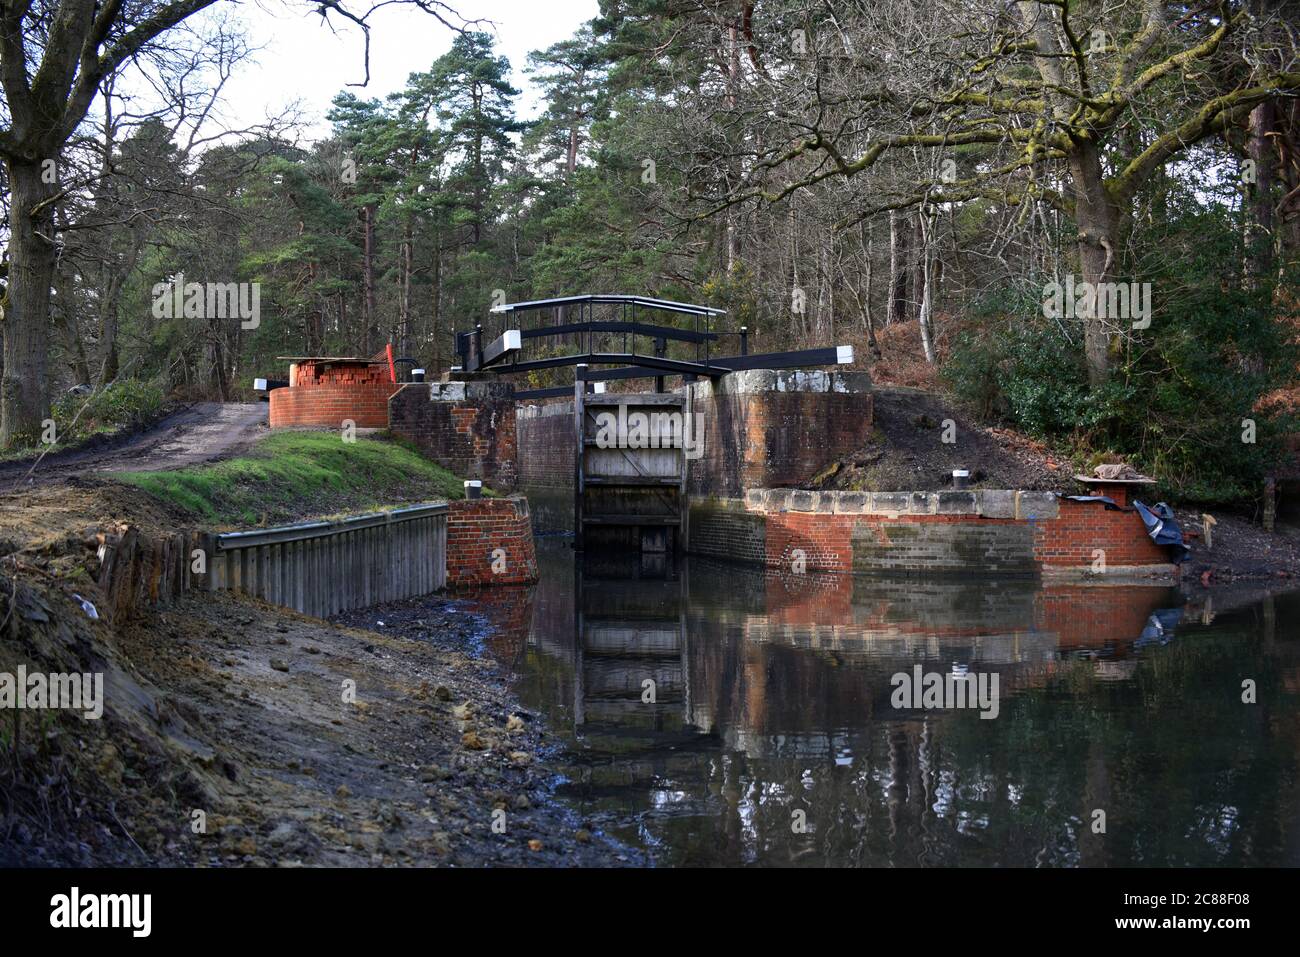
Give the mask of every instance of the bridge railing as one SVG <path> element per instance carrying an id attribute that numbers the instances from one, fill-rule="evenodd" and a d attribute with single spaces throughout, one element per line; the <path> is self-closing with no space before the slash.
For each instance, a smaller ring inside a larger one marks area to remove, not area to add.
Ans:
<path id="1" fill-rule="evenodd" d="M 436 502 L 340 519 L 213 535 L 208 554 L 208 590 L 233 590 L 311 615 L 323 617 L 355 608 L 427 594 L 446 586 L 448 505 Z"/>

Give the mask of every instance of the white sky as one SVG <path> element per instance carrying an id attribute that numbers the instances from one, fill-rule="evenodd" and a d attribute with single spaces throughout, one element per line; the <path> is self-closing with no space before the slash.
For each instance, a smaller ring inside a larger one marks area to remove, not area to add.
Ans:
<path id="1" fill-rule="evenodd" d="M 309 124 L 307 137 L 314 140 L 328 132 L 327 114 L 332 98 L 349 83 L 364 80 L 363 37 L 359 29 L 332 14 L 333 34 L 306 0 L 254 0 L 243 3 L 217 4 L 247 25 L 250 41 L 260 48 L 254 63 L 239 70 L 227 85 L 225 117 L 239 125 L 276 113 L 297 99 Z M 523 75 L 527 54 L 571 36 L 580 25 L 598 15 L 598 0 L 447 0 L 463 17 L 495 21 L 478 28 L 497 36 L 499 52 L 511 61 L 513 85 L 524 93 L 517 101 L 520 117 L 530 118 L 538 112 L 538 98 Z M 347 88 L 361 99 L 380 98 L 403 87 L 410 72 L 424 71 L 450 47 L 455 34 L 426 13 L 400 5 L 380 9 L 372 18 L 369 86 Z"/>

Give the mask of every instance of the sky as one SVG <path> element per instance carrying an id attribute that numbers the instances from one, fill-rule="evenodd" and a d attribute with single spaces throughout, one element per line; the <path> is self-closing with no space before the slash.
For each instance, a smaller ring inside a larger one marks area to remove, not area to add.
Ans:
<path id="1" fill-rule="evenodd" d="M 308 122 L 307 139 L 316 139 L 328 133 L 327 115 L 332 98 L 348 84 L 364 80 L 364 41 L 359 29 L 332 15 L 333 33 L 305 0 L 253 0 L 238 4 L 219 4 L 247 25 L 251 41 L 260 48 L 254 63 L 235 73 L 227 87 L 225 116 L 241 127 L 298 100 Z M 511 61 L 513 85 L 524 91 L 517 103 L 521 118 L 535 117 L 541 100 L 523 75 L 527 54 L 571 36 L 580 25 L 598 15 L 598 0 L 447 0 L 464 18 L 494 21 L 478 28 L 497 37 L 499 51 Z M 402 88 L 410 72 L 428 70 L 434 60 L 449 49 L 455 34 L 423 11 L 400 5 L 380 9 L 371 20 L 371 80 L 367 87 L 348 88 L 359 98 L 381 98 Z"/>

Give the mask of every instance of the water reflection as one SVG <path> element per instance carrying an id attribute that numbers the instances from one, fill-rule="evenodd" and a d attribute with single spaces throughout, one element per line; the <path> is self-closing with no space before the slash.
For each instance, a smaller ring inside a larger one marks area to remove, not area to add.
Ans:
<path id="1" fill-rule="evenodd" d="M 567 781 L 561 790 L 594 824 L 649 849 L 660 864 L 963 865 L 1299 864 L 1300 644 L 1294 627 L 1295 595 L 1281 596 L 1215 616 L 1212 607 L 1184 608 L 1177 592 L 1167 588 L 954 581 L 886 581 L 767 572 L 697 558 L 588 556 L 577 564 L 562 539 L 542 547 L 540 585 L 496 595 L 494 653 L 513 665 L 524 704 L 543 712 L 566 746 Z M 968 711 L 900 711 L 891 706 L 891 675 L 916 666 L 998 673 L 1001 711 L 994 721 Z M 1242 703 L 1242 680 L 1255 680 L 1258 704 Z"/>

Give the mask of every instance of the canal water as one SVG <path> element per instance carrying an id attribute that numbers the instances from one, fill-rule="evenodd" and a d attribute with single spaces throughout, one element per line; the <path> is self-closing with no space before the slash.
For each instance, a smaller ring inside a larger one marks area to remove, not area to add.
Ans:
<path id="1" fill-rule="evenodd" d="M 1300 594 L 1263 594 L 1185 601 L 1175 589 L 953 580 L 883 580 L 775 572 L 697 558 L 576 558 L 567 538 L 540 540 L 538 586 L 500 593 L 485 610 L 496 626 L 489 649 L 510 671 L 524 705 L 543 716 L 560 751 L 560 793 L 590 825 L 644 850 L 659 865 L 1058 866 L 1299 865 L 1300 842 Z M 996 709 L 951 700 L 902 702 L 899 679 L 953 674 L 997 684 Z"/>

